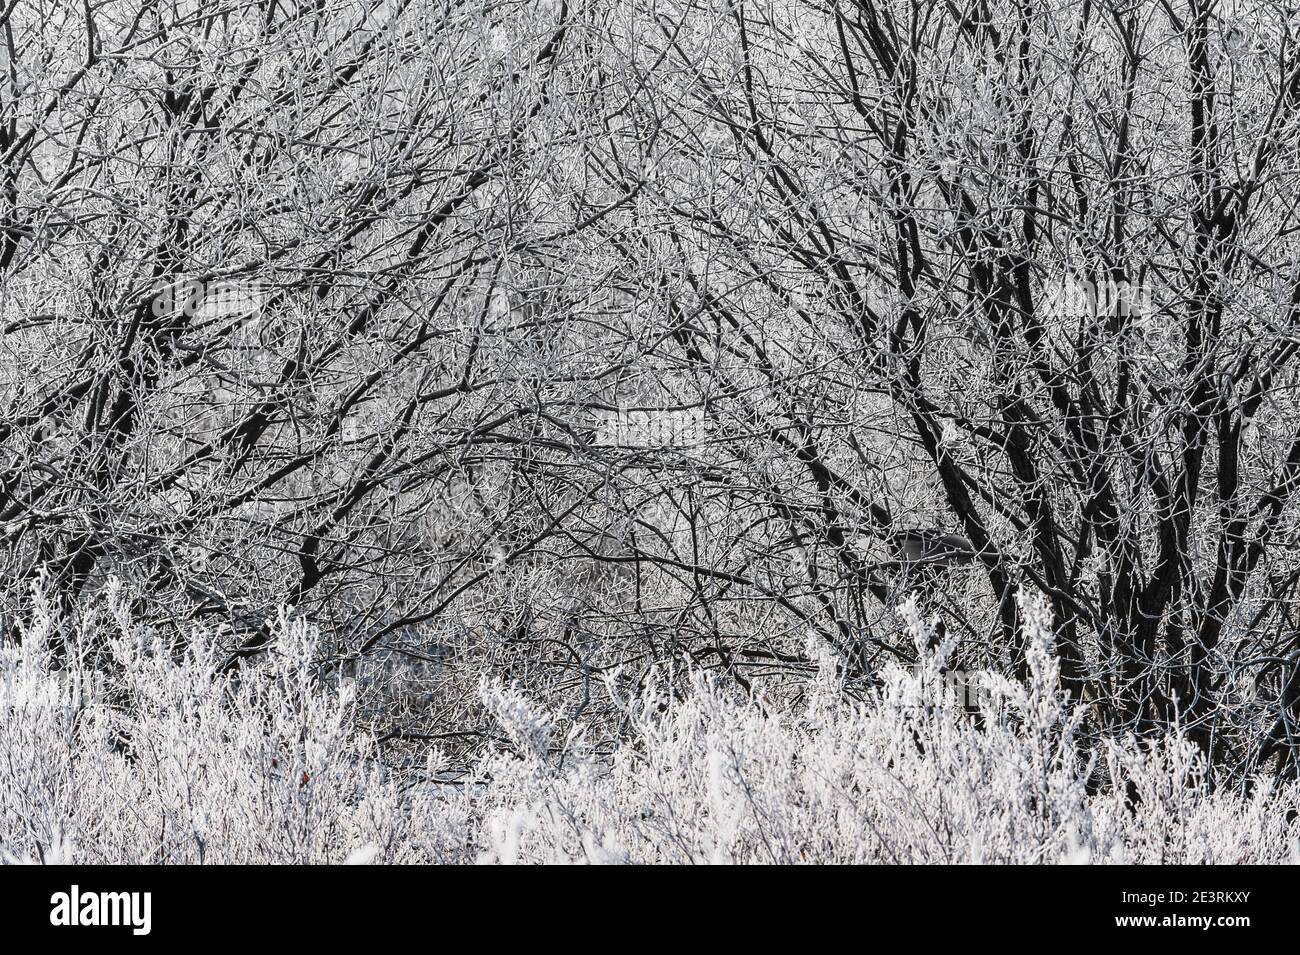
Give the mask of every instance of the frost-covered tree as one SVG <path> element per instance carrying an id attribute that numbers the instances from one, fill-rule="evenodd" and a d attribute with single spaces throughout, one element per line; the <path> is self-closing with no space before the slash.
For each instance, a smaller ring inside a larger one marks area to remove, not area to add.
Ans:
<path id="1" fill-rule="evenodd" d="M 489 730 L 481 680 L 516 685 L 555 718 L 555 733 L 627 720 L 600 685 L 615 670 L 634 692 L 704 670 L 774 713 L 801 706 L 817 671 L 808 633 L 836 653 L 846 699 L 867 700 L 924 657 L 893 611 L 912 592 L 943 620 L 931 635 L 951 670 L 989 670 L 1023 686 L 1035 678 L 1018 589 L 1046 594 L 1057 629 L 1052 654 L 1074 713 L 1079 758 L 1127 736 L 1190 738 L 1220 781 L 1240 784 L 1262 770 L 1295 777 L 1300 670 L 1294 615 L 1300 444 L 1294 401 L 1297 307 L 1294 149 L 1300 74 L 1293 12 L 1264 0 L 1160 3 L 876 0 L 600 0 L 448 4 L 438 0 L 198 2 L 19 0 L 0 9 L 0 587 L 9 644 L 32 627 L 31 583 L 74 618 L 116 577 L 177 660 L 194 632 L 208 633 L 217 671 L 280 665 L 280 606 L 319 628 L 321 680 L 354 681 L 360 722 L 413 759 L 429 739 L 458 740 L 461 763 Z M 107 643 L 78 649 L 52 633 L 50 668 L 122 667 Z"/>

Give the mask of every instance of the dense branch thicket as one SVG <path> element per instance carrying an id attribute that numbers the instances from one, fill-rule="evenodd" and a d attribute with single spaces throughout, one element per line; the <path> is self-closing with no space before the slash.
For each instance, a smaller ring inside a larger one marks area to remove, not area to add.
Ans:
<path id="1" fill-rule="evenodd" d="M 1260 0 L 1237 2 L 743 0 L 229 0 L 16 0 L 0 8 L 0 565 L 8 641 L 18 641 L 34 582 L 71 615 L 117 577 L 179 660 L 196 625 L 215 640 L 222 672 L 250 672 L 283 652 L 271 618 L 286 604 L 326 635 L 317 657 L 325 681 L 356 680 L 363 715 L 390 741 L 487 733 L 479 678 L 514 680 L 570 722 L 621 715 L 595 688 L 614 668 L 639 687 L 655 674 L 713 670 L 720 685 L 784 702 L 808 691 L 810 634 L 836 654 L 848 696 L 878 693 L 888 664 L 919 659 L 892 610 L 911 592 L 942 616 L 949 668 L 1032 677 L 1016 591 L 1027 586 L 1050 601 L 1063 689 L 1083 715 L 1078 745 L 1185 731 L 1220 781 L 1300 772 L 1296 493 L 1300 485 L 1297 125 L 1300 121 L 1300 23 L 1288 8 Z M 114 674 L 122 667 L 106 645 L 79 648 Z M 50 667 L 71 666 L 71 648 L 54 642 Z"/>

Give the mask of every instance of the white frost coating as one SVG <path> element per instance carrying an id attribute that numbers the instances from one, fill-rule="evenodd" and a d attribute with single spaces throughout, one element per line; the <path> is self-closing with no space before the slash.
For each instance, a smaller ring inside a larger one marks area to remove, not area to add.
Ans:
<path id="1" fill-rule="evenodd" d="M 178 660 L 132 623 L 118 597 L 98 625 L 117 628 L 110 642 L 119 677 L 106 696 L 87 698 L 55 667 L 47 643 L 56 631 L 82 646 L 91 634 L 61 622 L 40 600 L 21 644 L 0 650 L 0 849 L 8 861 L 147 862 L 912 862 L 1287 862 L 1300 851 L 1287 810 L 1297 807 L 1297 789 L 1261 783 L 1249 798 L 1207 787 L 1198 750 L 1181 738 L 1151 746 L 1115 741 L 1092 768 L 1106 784 L 1090 796 L 1075 742 L 1076 717 L 1057 687 L 1049 615 L 1041 599 L 1021 594 L 1032 679 L 1029 686 L 988 675 L 982 727 L 946 700 L 942 684 L 924 679 L 942 657 L 924 653 L 931 634 L 913 605 L 902 611 L 924 656 L 917 670 L 890 667 L 877 693 L 863 703 L 843 699 L 834 654 L 811 637 L 809 652 L 819 669 L 805 707 L 786 712 L 744 699 L 704 674 L 689 675 L 685 694 L 656 679 L 638 693 L 608 694 L 626 721 L 622 745 L 610 754 L 587 744 L 580 727 L 556 745 L 556 718 L 535 707 L 519 690 L 484 681 L 480 693 L 497 735 L 459 785 L 448 784 L 435 752 L 424 772 L 386 770 L 373 741 L 357 729 L 350 696 L 315 678 L 315 631 L 286 613 L 275 622 L 281 651 L 232 678 L 221 675 L 201 633 Z M 1125 788 L 1141 800 L 1126 806 Z"/>

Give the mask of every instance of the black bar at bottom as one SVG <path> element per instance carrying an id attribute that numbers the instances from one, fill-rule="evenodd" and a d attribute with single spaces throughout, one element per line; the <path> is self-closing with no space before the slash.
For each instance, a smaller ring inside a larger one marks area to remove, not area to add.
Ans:
<path id="1" fill-rule="evenodd" d="M 648 891 L 640 876 L 605 876 L 593 884 L 580 872 L 503 886 L 495 875 L 476 886 L 479 870 L 455 872 L 431 868 L 197 868 L 11 867 L 0 871 L 0 916 L 6 937 L 79 935 L 81 940 L 136 944 L 256 940 L 259 945 L 402 941 L 415 928 L 443 940 L 443 933 L 477 925 L 483 941 L 560 939 L 555 933 L 611 931 L 616 939 L 639 924 L 652 937 L 717 931 L 732 943 L 747 936 L 763 942 L 776 926 L 814 934 L 842 930 L 847 921 L 863 931 L 923 931 L 927 940 L 991 938 L 1001 929 L 1047 929 L 1049 938 L 1089 939 L 1097 936 L 1199 932 L 1207 940 L 1230 942 L 1242 931 L 1289 928 L 1294 919 L 1290 871 L 1249 867 L 1161 868 L 865 868 L 778 875 L 786 883 L 773 885 L 771 871 L 752 884 L 753 873 L 735 872 L 697 886 L 685 872 Z"/>

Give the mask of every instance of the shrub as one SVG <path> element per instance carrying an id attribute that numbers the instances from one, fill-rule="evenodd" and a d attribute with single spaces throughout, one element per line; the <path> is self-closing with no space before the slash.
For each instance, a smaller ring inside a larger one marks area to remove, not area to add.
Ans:
<path id="1" fill-rule="evenodd" d="M 1258 784 L 1250 795 L 1210 787 L 1199 750 L 1179 735 L 1156 741 L 1115 740 L 1086 751 L 1075 736 L 1079 718 L 1059 689 L 1048 614 L 1041 600 L 1021 595 L 1032 678 L 1026 686 L 986 673 L 979 714 L 967 713 L 943 676 L 948 651 L 910 602 L 900 609 L 923 662 L 914 670 L 891 666 L 870 699 L 850 702 L 841 691 L 835 654 L 814 637 L 808 649 L 820 666 L 800 707 L 743 696 L 708 673 L 691 673 L 684 689 L 660 677 L 630 695 L 613 673 L 604 688 L 623 723 L 618 746 L 608 753 L 589 742 L 608 728 L 578 725 L 559 737 L 560 722 L 514 687 L 484 680 L 481 701 L 502 732 L 472 764 L 453 772 L 435 747 L 416 765 L 391 766 L 357 717 L 352 688 L 317 671 L 315 630 L 286 613 L 275 620 L 276 652 L 232 674 L 221 673 L 212 649 L 218 642 L 197 631 L 181 649 L 132 622 L 119 594 L 111 592 L 104 612 L 64 621 L 39 596 L 21 642 L 0 652 L 0 849 L 9 861 L 221 863 L 428 862 L 1137 862 L 1142 863 L 1283 862 L 1295 856 L 1297 787 Z M 69 651 L 59 658 L 49 649 L 55 631 Z"/>

